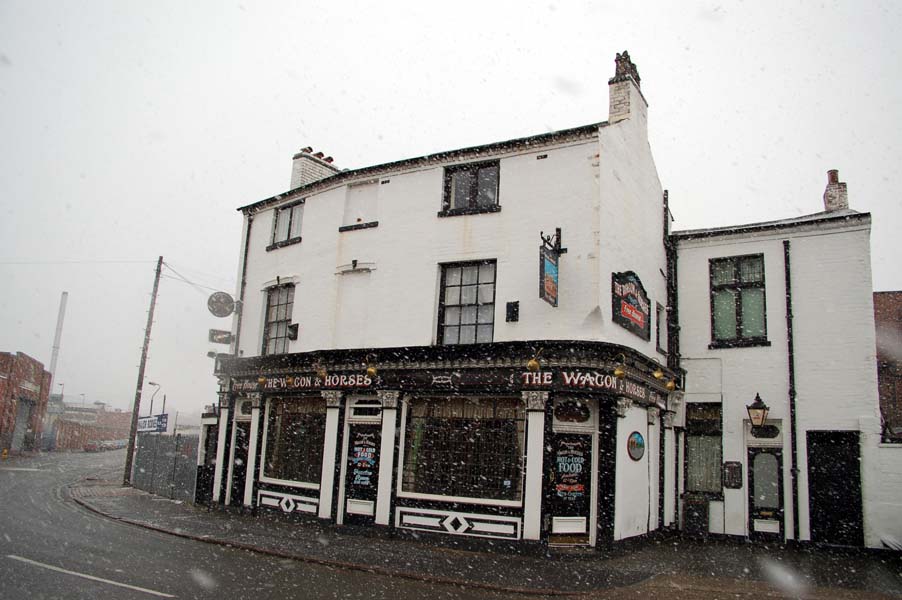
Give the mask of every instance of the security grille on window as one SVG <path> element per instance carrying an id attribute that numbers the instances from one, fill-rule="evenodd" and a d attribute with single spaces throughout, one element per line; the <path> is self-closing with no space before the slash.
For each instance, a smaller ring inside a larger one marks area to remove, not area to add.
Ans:
<path id="1" fill-rule="evenodd" d="M 291 322 L 294 294 L 294 285 L 284 285 L 271 288 L 267 291 L 267 298 L 266 319 L 262 352 L 264 355 L 281 354 L 288 352 L 288 343 L 292 336 Z"/>
<path id="2" fill-rule="evenodd" d="M 492 342 L 493 335 L 496 264 L 493 260 L 476 263 L 462 263 L 443 265 L 442 270 L 438 339 L 440 344 L 448 345 Z"/>
<path id="3" fill-rule="evenodd" d="M 448 214 L 499 211 L 499 161 L 464 165 L 446 168 L 444 184 L 443 213 Z"/>
<path id="4" fill-rule="evenodd" d="M 404 466 L 402 488 L 404 492 L 444 496 L 512 501 L 520 501 L 522 496 L 522 471 L 525 411 L 521 400 L 515 399 L 459 398 L 415 398 L 410 401 L 405 432 Z"/>
<path id="5" fill-rule="evenodd" d="M 686 406 L 686 491 L 722 494 L 722 404 L 691 403 Z"/>
<path id="6" fill-rule="evenodd" d="M 315 484 L 319 484 L 321 476 L 326 416 L 325 402 L 320 398 L 274 398 L 269 400 L 269 406 L 266 433 L 263 472 L 264 477 L 279 480 Z"/>
<path id="7" fill-rule="evenodd" d="M 301 236 L 301 225 L 302 221 L 304 204 L 302 202 L 277 209 L 272 243 L 277 244 L 286 242 L 299 241 Z"/>
<path id="8" fill-rule="evenodd" d="M 710 260 L 712 330 L 713 345 L 751 345 L 766 343 L 765 283 L 764 278 L 763 255 L 753 255 Z"/>

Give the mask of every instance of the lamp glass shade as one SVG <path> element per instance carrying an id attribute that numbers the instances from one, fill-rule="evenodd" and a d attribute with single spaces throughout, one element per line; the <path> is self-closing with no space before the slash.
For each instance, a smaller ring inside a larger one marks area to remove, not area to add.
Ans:
<path id="1" fill-rule="evenodd" d="M 765 424 L 769 411 L 769 407 L 761 400 L 760 395 L 756 394 L 754 402 L 746 407 L 752 426 L 756 427 L 760 427 Z"/>

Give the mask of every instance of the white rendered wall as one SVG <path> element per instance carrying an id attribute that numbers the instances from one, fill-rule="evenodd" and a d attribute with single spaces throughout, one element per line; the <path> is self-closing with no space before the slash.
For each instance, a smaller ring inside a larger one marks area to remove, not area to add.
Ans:
<path id="1" fill-rule="evenodd" d="M 647 412 L 644 407 L 632 406 L 625 417 L 617 419 L 617 425 L 615 491 L 615 509 L 614 540 L 620 540 L 647 533 L 649 520 L 650 476 L 657 478 L 657 473 L 651 475 L 649 471 L 649 454 Z M 635 461 L 630 458 L 627 452 L 627 439 L 634 430 L 640 432 L 646 440 L 646 451 L 641 460 Z"/>
<path id="2" fill-rule="evenodd" d="M 599 163 L 597 138 L 500 156 L 500 213 L 439 218 L 445 165 L 393 173 L 378 178 L 378 227 L 338 233 L 344 217 L 346 185 L 333 188 L 306 197 L 301 243 L 266 251 L 272 240 L 273 208 L 254 214 L 250 243 L 240 351 L 244 357 L 260 354 L 266 287 L 288 278 L 296 282 L 293 321 L 300 324 L 298 340 L 290 343 L 289 352 L 336 348 L 432 345 L 435 339 L 440 263 L 486 259 L 497 259 L 494 341 L 545 339 L 605 340 L 631 346 L 655 356 L 654 335 L 648 343 L 611 322 L 611 271 L 635 270 L 643 280 L 652 302 L 665 302 L 666 290 L 660 271 L 665 268 L 661 228 L 661 192 L 646 140 L 632 140 L 638 133 L 628 120 L 602 130 L 623 130 L 603 146 L 610 156 Z M 565 246 L 570 250 L 560 260 L 560 306 L 554 308 L 538 298 L 538 250 L 541 232 L 550 233 L 561 226 Z M 645 224 L 632 227 L 614 227 L 599 206 L 604 203 L 606 212 L 628 221 L 641 214 Z M 520 301 L 520 322 L 505 323 L 505 303 Z M 373 269 L 367 272 L 335 274 L 354 260 Z M 610 189 L 601 193 L 600 180 Z"/>
<path id="3" fill-rule="evenodd" d="M 663 192 L 646 134 L 645 102 L 631 82 L 627 82 L 634 93 L 629 102 L 635 116 L 599 130 L 599 185 L 601 200 L 598 209 L 598 241 L 597 271 L 600 313 L 586 314 L 583 325 L 599 339 L 636 348 L 645 354 L 666 364 L 666 357 L 657 351 L 655 341 L 655 302 L 666 306 L 666 258 L 663 243 Z M 611 273 L 634 271 L 640 278 L 649 296 L 651 315 L 651 338 L 647 342 L 612 321 Z"/>

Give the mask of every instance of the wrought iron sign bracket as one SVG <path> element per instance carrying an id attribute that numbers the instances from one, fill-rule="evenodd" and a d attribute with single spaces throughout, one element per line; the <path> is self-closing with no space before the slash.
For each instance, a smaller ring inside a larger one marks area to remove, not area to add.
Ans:
<path id="1" fill-rule="evenodd" d="M 559 227 L 555 229 L 555 234 L 546 236 L 545 237 L 544 232 L 540 231 L 540 235 L 544 247 L 558 255 L 561 255 L 567 253 L 567 248 L 562 248 L 562 237 L 561 228 Z"/>

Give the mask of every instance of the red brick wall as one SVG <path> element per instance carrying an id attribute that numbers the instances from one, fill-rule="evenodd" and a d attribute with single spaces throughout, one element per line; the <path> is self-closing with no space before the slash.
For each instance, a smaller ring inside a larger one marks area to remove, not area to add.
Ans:
<path id="1" fill-rule="evenodd" d="M 45 371 L 42 363 L 23 353 L 14 354 L 3 352 L 0 356 L 0 449 L 11 449 L 19 402 L 24 399 L 33 404 L 31 416 L 28 426 L 30 430 L 25 439 L 25 449 L 39 447 L 43 420 L 47 407 L 51 382 L 49 373 Z"/>

